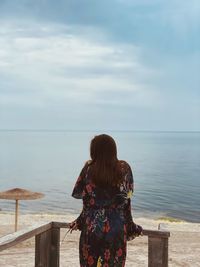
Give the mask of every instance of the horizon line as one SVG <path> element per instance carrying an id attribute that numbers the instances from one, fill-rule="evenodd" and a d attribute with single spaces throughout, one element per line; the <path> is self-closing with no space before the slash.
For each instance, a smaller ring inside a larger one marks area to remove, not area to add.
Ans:
<path id="1" fill-rule="evenodd" d="M 150 132 L 171 133 L 199 133 L 200 131 L 200 130 L 131 130 L 128 129 L 122 130 L 116 129 L 118 130 L 112 129 L 105 129 L 101 130 L 87 129 L 88 130 L 80 129 L 57 129 L 39 128 L 31 129 L 21 128 L 17 129 L 13 128 L 9 129 L 3 128 L 5 129 L 0 129 L 0 132 L 23 132 L 21 131 L 28 132 Z"/>

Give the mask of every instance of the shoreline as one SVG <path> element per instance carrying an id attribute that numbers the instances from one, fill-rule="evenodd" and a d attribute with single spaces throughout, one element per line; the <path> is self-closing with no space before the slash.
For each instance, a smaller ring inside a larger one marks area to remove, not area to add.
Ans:
<path id="1" fill-rule="evenodd" d="M 195 224 L 199 224 L 200 222 L 200 221 L 190 220 L 179 218 L 179 217 L 164 215 L 164 213 L 159 213 L 155 214 L 151 213 L 133 212 L 132 210 L 132 215 L 135 220 L 139 219 L 143 218 L 142 219 L 158 221 L 171 222 L 182 222 Z M 46 215 L 69 216 L 69 215 L 73 216 L 77 216 L 81 213 L 81 209 L 79 213 L 78 210 L 69 209 L 69 210 L 61 212 L 60 211 L 56 212 L 52 211 L 39 211 L 21 210 L 20 208 L 20 212 L 19 216 L 30 215 Z M 9 215 L 13 215 L 15 214 L 15 210 L 11 211 L 1 210 L 0 208 L 0 215 L 2 214 Z"/>
<path id="2" fill-rule="evenodd" d="M 142 226 L 147 229 L 158 230 L 159 224 L 162 224 L 164 228 L 168 231 L 177 231 L 200 232 L 200 222 L 190 222 L 166 216 L 162 216 L 157 218 L 141 217 L 137 217 L 133 217 L 134 222 Z M 39 212 L 41 213 L 33 213 L 19 214 L 18 221 L 19 229 L 26 227 L 31 226 L 31 224 L 35 222 L 40 223 L 47 223 L 51 221 L 70 222 L 76 219 L 79 215 L 79 213 L 71 213 L 69 212 L 64 214 L 62 213 L 45 212 L 45 213 Z M 14 225 L 15 213 L 13 212 L 0 211 L 0 237 L 1 235 L 1 226 L 8 226 Z"/>

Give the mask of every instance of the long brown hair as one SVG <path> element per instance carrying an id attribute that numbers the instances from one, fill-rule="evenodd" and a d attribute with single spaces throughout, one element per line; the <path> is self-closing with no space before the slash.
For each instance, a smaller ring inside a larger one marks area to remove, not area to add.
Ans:
<path id="1" fill-rule="evenodd" d="M 91 163 L 90 172 L 92 180 L 94 184 L 101 187 L 114 186 L 118 185 L 121 182 L 122 178 L 122 174 L 120 169 L 119 162 L 117 156 L 117 149 L 116 144 L 114 140 L 111 136 L 105 134 L 101 134 L 101 135 L 96 136 L 91 140 L 90 149 L 90 155 L 92 160 Z"/>

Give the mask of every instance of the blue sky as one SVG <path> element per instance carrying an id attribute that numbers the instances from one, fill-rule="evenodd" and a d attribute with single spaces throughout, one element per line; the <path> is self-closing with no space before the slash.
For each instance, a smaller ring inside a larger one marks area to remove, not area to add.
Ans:
<path id="1" fill-rule="evenodd" d="M 0 0 L 0 129 L 59 129 L 82 130 L 135 130 L 200 131 L 200 125 L 200 33 L 200 0 L 183 1 L 175 0 L 162 1 L 158 0 L 112 0 L 108 1 L 80 0 L 61 0 L 57 1 L 49 0 Z"/>

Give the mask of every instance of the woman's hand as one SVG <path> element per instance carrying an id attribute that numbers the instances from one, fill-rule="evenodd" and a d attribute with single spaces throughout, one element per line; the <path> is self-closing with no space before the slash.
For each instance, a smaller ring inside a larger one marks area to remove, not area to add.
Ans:
<path id="1" fill-rule="evenodd" d="M 71 234 L 73 230 L 78 230 L 78 225 L 76 220 L 71 223 L 70 224 L 69 228 L 70 226 L 70 232 Z"/>
<path id="2" fill-rule="evenodd" d="M 141 235 L 142 237 L 143 233 L 143 229 L 140 225 L 136 225 L 136 232 L 139 237 Z"/>

